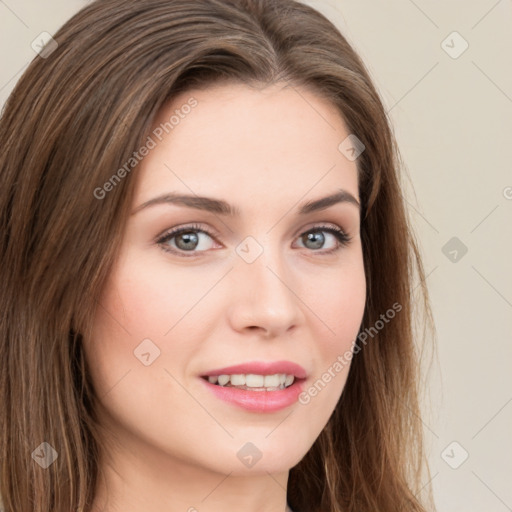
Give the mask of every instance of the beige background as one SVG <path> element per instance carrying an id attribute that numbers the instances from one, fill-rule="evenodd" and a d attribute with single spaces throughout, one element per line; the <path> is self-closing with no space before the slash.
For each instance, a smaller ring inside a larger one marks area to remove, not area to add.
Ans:
<path id="1" fill-rule="evenodd" d="M 438 335 L 438 358 L 430 373 L 431 407 L 424 420 L 433 478 L 431 482 L 439 512 L 503 512 L 512 510 L 512 439 L 512 380 L 510 366 L 512 359 L 512 238 L 512 0 L 435 1 L 431 0 L 321 0 L 309 2 L 335 22 L 364 59 L 387 106 L 415 194 L 408 188 L 407 195 L 412 218 L 423 251 Z M 6 98 L 34 54 L 31 43 L 42 31 L 52 33 L 87 2 L 76 0 L 0 0 L 0 105 Z"/>

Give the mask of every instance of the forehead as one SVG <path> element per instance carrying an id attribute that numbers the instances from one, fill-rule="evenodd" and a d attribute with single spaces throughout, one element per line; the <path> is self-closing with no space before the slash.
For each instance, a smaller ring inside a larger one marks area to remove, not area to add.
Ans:
<path id="1" fill-rule="evenodd" d="M 177 96 L 159 112 L 150 135 L 155 145 L 139 166 L 136 199 L 141 202 L 163 192 L 175 192 L 222 197 L 237 205 L 249 204 L 257 200 L 260 206 L 266 201 L 296 202 L 302 197 L 314 197 L 343 188 L 358 197 L 356 163 L 347 159 L 338 148 L 340 144 L 349 134 L 339 111 L 333 104 L 308 90 L 281 83 L 262 88 L 252 88 L 243 84 L 226 84 L 204 89 L 187 91 Z"/>

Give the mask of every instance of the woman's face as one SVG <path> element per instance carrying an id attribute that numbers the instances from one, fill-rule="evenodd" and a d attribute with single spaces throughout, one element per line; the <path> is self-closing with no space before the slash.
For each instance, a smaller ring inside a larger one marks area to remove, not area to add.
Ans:
<path id="1" fill-rule="evenodd" d="M 144 150 L 140 150 L 135 198 L 119 254 L 97 308 L 93 337 L 85 346 L 95 388 L 107 412 L 102 419 L 134 462 L 159 470 L 179 464 L 216 472 L 237 474 L 285 472 L 301 460 L 324 428 L 343 391 L 350 364 L 344 353 L 351 349 L 363 316 L 365 300 L 365 281 L 360 234 L 359 196 L 356 162 L 340 145 L 350 134 L 334 106 L 306 90 L 280 85 L 258 90 L 240 84 L 219 86 L 183 93 L 161 112 Z M 317 200 L 334 196 L 339 200 L 314 207 Z M 337 230 L 351 238 L 346 243 Z M 226 384 L 227 377 L 218 375 L 237 375 Z M 180 235 L 171 232 L 186 227 Z"/>

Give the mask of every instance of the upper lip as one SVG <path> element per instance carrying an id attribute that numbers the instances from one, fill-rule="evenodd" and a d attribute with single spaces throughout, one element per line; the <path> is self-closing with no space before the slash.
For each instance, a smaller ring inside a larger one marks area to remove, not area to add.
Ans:
<path id="1" fill-rule="evenodd" d="M 214 369 L 203 374 L 202 377 L 225 375 L 244 374 L 268 375 L 283 374 L 292 375 L 298 379 L 304 379 L 307 375 L 306 370 L 301 366 L 299 364 L 288 361 L 275 361 L 271 362 L 256 361 L 252 362 L 248 362 L 218 369 Z"/>

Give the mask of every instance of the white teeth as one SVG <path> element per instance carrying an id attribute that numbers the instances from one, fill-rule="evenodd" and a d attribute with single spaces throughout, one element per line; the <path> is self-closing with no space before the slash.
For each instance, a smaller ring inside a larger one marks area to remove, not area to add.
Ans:
<path id="1" fill-rule="evenodd" d="M 264 387 L 279 387 L 280 383 L 280 376 L 277 374 L 273 375 L 269 375 L 265 376 L 264 383 Z"/>
<path id="2" fill-rule="evenodd" d="M 264 381 L 265 377 L 261 375 L 249 374 L 246 377 L 246 383 L 247 387 L 257 388 L 264 387 Z"/>
<path id="3" fill-rule="evenodd" d="M 279 374 L 268 375 L 246 374 L 238 374 L 230 375 L 225 374 L 217 376 L 208 376 L 208 381 L 213 384 L 217 384 L 221 386 L 225 386 L 229 384 L 232 386 L 239 387 L 255 388 L 256 391 L 256 388 L 268 388 L 283 389 L 290 386 L 294 382 L 295 378 L 293 375 Z"/>
<path id="4" fill-rule="evenodd" d="M 220 386 L 224 386 L 229 382 L 230 378 L 230 376 L 228 375 L 221 375 L 219 376 L 218 377 L 218 383 Z"/>
<path id="5" fill-rule="evenodd" d="M 246 376 L 242 374 L 235 374 L 230 377 L 230 381 L 233 386 L 241 386 L 246 385 Z"/>

